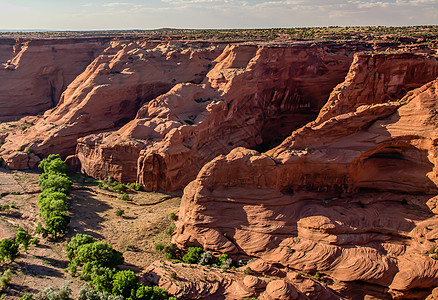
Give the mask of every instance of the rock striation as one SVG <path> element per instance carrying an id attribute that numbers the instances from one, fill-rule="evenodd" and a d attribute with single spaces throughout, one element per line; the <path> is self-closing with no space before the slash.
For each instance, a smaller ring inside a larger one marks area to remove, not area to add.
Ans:
<path id="1" fill-rule="evenodd" d="M 146 269 L 143 276 L 144 280 L 167 290 L 171 294 L 179 298 L 182 297 L 186 299 L 246 299 L 255 298 L 267 300 L 280 299 L 297 299 L 301 300 L 308 299 L 325 299 L 329 300 L 342 299 L 331 290 L 310 277 L 300 275 L 292 271 L 279 278 L 266 273 L 261 273 L 257 275 L 243 275 L 243 267 L 232 273 L 224 272 L 219 269 L 202 266 L 193 267 L 193 265 L 155 262 Z M 263 262 L 257 261 L 250 265 L 254 267 Z"/>
<path id="2" fill-rule="evenodd" d="M 35 168 L 42 157 L 51 153 L 60 153 L 73 168 L 100 180 L 111 176 L 119 182 L 139 182 L 149 191 L 185 189 L 173 242 L 181 248 L 200 246 L 215 253 L 228 253 L 240 258 L 257 258 L 249 267 L 253 275 L 225 274 L 204 268 L 183 270 L 184 265 L 154 264 L 148 270 L 147 279 L 178 296 L 187 295 L 191 298 L 243 299 L 253 297 L 263 299 L 339 299 L 333 290 L 346 297 L 405 298 L 417 299 L 427 296 L 438 283 L 438 195 L 437 161 L 438 59 L 427 51 L 419 53 L 380 53 L 362 52 L 383 47 L 372 43 L 354 43 L 346 44 L 303 42 L 287 43 L 242 43 L 230 44 L 209 42 L 111 41 L 101 53 L 88 53 L 91 63 L 65 88 L 68 80 L 55 74 L 74 74 L 69 65 L 59 69 L 29 67 L 28 58 L 41 56 L 40 65 L 51 66 L 38 43 L 8 40 L 0 43 L 0 59 L 11 83 L 27 69 L 36 78 L 45 78 L 43 83 L 22 82 L 34 91 L 22 107 L 46 106 L 44 99 L 56 99 L 46 108 L 56 105 L 42 116 L 22 120 L 16 131 L 1 134 L 0 156 L 6 168 Z M 323 274 L 328 288 L 315 281 L 316 274 Z M 48 83 L 52 84 L 51 93 L 42 92 Z M 181 280 L 174 280 L 172 271 L 180 275 Z M 4 108 L 14 115 L 15 107 Z M 65 41 L 66 52 L 73 46 Z"/>
<path id="3" fill-rule="evenodd" d="M 17 168 L 15 163 L 16 149 L 29 149 L 34 153 L 41 156 L 50 153 L 58 153 L 64 157 L 75 153 L 77 139 L 92 133 L 112 130 L 120 127 L 136 116 L 136 111 L 145 103 L 166 92 L 179 82 L 198 82 L 202 80 L 210 67 L 211 61 L 220 54 L 220 46 L 197 44 L 192 48 L 179 43 L 151 43 L 140 41 L 125 43 L 121 41 L 113 41 L 110 46 L 89 65 L 84 72 L 77 77 L 62 94 L 60 101 L 54 109 L 46 112 L 44 116 L 33 126 L 25 131 L 9 135 L 1 153 L 7 168 Z"/>
<path id="4" fill-rule="evenodd" d="M 419 298 L 427 295 L 427 288 L 438 285 L 438 264 L 434 257 L 437 246 L 433 232 L 438 225 L 435 206 L 438 183 L 436 176 L 437 157 L 436 146 L 437 131 L 436 116 L 438 92 L 436 61 L 435 57 L 369 54 L 356 55 L 345 81 L 336 87 L 316 120 L 295 131 L 279 146 L 265 153 L 240 147 L 232 150 L 229 154 L 218 156 L 202 168 L 196 179 L 185 188 L 175 242 L 181 246 L 199 245 L 212 251 L 263 258 L 266 262 L 309 273 L 322 272 L 334 279 L 332 287 L 348 296 L 348 289 L 357 282 L 370 283 L 370 288 L 361 291 L 362 296 L 391 295 L 395 297 Z M 406 73 L 392 73 L 383 60 L 397 70 L 406 70 Z M 422 70 L 411 78 L 412 70 Z M 372 291 L 376 286 L 381 286 L 380 292 Z"/>
<path id="5" fill-rule="evenodd" d="M 105 178 L 109 176 L 125 182 L 139 181 L 147 190 L 174 190 L 181 189 L 194 178 L 204 164 L 218 155 L 227 153 L 232 149 L 239 146 L 249 147 L 266 146 L 287 135 L 293 130 L 314 119 L 326 100 L 331 90 L 345 77 L 353 57 L 348 48 L 336 48 L 325 45 L 306 45 L 299 44 L 288 47 L 272 47 L 257 45 L 229 45 L 213 63 L 213 67 L 200 84 L 190 83 L 177 84 L 168 92 L 154 99 L 140 108 L 135 119 L 116 132 L 89 136 L 79 139 L 76 154 L 81 162 L 83 172 L 97 178 Z M 277 130 L 281 134 L 274 138 L 270 132 Z"/>
<path id="6" fill-rule="evenodd" d="M 16 39 L 0 39 L 0 121 L 9 121 L 29 115 L 39 114 L 57 105 L 61 94 L 66 88 L 109 44 L 110 38 L 85 38 L 79 39 L 70 38 L 66 39 L 36 39 L 32 40 Z"/>

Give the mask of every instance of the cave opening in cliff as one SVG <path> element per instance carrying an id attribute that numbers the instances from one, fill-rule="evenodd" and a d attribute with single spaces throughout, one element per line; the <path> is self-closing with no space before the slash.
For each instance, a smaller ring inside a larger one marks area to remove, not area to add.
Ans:
<path id="1" fill-rule="evenodd" d="M 252 149 L 262 152 L 268 151 L 282 143 L 284 139 L 291 135 L 292 132 L 313 121 L 317 118 L 320 110 L 326 102 L 332 89 L 337 84 L 335 83 L 318 91 L 318 95 L 311 91 L 301 88 L 302 83 L 293 82 L 289 84 L 289 89 L 280 90 L 265 91 L 265 98 L 269 99 L 269 110 L 265 111 L 263 124 L 259 134 L 263 141 Z"/>
<path id="2" fill-rule="evenodd" d="M 269 150 L 281 144 L 285 138 L 286 138 L 295 130 L 305 125 L 310 122 L 314 121 L 318 115 L 318 113 L 314 111 L 308 110 L 302 110 L 298 111 L 288 112 L 283 112 L 276 115 L 268 118 L 264 123 L 263 127 L 260 133 L 262 139 L 262 143 L 258 144 L 254 149 L 260 152 L 264 152 Z"/>

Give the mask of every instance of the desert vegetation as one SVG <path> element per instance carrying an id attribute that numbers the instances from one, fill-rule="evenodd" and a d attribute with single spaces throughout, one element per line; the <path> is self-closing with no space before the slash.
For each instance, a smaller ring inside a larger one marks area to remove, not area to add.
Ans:
<path id="1" fill-rule="evenodd" d="M 234 42 L 239 41 L 268 41 L 289 39 L 298 40 L 314 39 L 321 40 L 390 40 L 408 43 L 426 42 L 434 40 L 438 37 L 438 26 L 428 25 L 422 26 L 406 26 L 402 27 L 386 26 L 380 26 L 342 27 L 338 26 L 320 27 L 284 28 L 256 29 L 211 29 L 207 30 L 203 29 L 196 30 L 192 29 L 177 29 L 167 28 L 152 30 L 137 30 L 89 31 L 85 32 L 77 31 L 72 31 L 64 32 L 60 31 L 42 32 L 0 32 L 0 37 L 11 37 L 15 38 L 20 37 L 43 38 L 66 37 L 112 37 L 135 38 L 146 38 L 154 40 L 201 40 Z M 411 39 L 400 41 L 400 38 Z"/>
<path id="2" fill-rule="evenodd" d="M 39 196 L 38 200 L 39 212 L 40 217 L 45 221 L 45 228 L 40 222 L 36 232 L 41 234 L 46 237 L 50 234 L 52 238 L 55 238 L 61 234 L 67 233 L 70 220 L 68 209 L 67 197 L 70 193 L 70 189 L 72 184 L 71 180 L 68 178 L 67 173 L 68 168 L 58 155 L 54 154 L 50 154 L 47 158 L 43 159 L 39 165 L 39 167 L 43 172 L 40 177 L 39 184 L 41 188 L 42 192 Z"/>

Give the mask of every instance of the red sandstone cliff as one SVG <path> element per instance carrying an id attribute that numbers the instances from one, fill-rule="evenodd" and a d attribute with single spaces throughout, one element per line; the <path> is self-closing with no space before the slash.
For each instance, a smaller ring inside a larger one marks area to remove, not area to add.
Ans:
<path id="1" fill-rule="evenodd" d="M 209 250 L 262 258 L 250 266 L 260 274 L 271 273 L 282 278 L 264 286 L 257 278 L 235 278 L 235 285 L 224 279 L 223 287 L 230 297 L 248 297 L 256 295 L 263 299 L 307 297 L 306 289 L 314 298 L 336 297 L 331 291 L 314 282 L 296 276 L 295 270 L 311 273 L 322 272 L 334 279 L 330 286 L 344 295 L 410 298 L 421 298 L 425 289 L 438 285 L 438 267 L 436 254 L 427 251 L 437 247 L 437 190 L 436 113 L 438 106 L 437 58 L 428 55 L 404 54 L 355 54 L 357 46 L 301 43 L 286 45 L 249 44 L 231 45 L 224 50 L 222 44 L 196 43 L 138 43 L 114 42 L 89 65 L 65 90 L 58 105 L 29 129 L 8 135 L 0 153 L 6 166 L 12 168 L 35 167 L 40 157 L 55 152 L 66 156 L 74 153 L 84 172 L 97 178 L 113 177 L 124 182 L 138 181 L 150 190 L 185 188 L 175 241 L 182 247 L 200 245 Z M 155 278 L 159 284 L 179 294 L 186 286 Z M 268 149 L 288 136 L 278 147 L 264 153 L 244 148 Z M 151 270 L 166 279 L 168 272 L 154 265 Z M 0 58 L 10 56 L 10 48 L 1 46 Z M 21 47 L 13 52 L 18 61 Z M 19 149 L 30 148 L 33 153 L 27 154 Z M 217 284 L 204 288 L 217 291 Z"/>
<path id="2" fill-rule="evenodd" d="M 70 154 L 74 154 L 77 139 L 88 134 L 110 130 L 121 126 L 136 116 L 137 109 L 147 102 L 159 95 L 166 92 L 179 82 L 198 82 L 202 80 L 207 72 L 213 59 L 219 55 L 221 46 L 210 46 L 210 44 L 195 44 L 194 47 L 177 42 L 166 44 L 147 43 L 141 41 L 132 43 L 114 42 L 88 66 L 86 70 L 71 83 L 62 95 L 59 104 L 52 110 L 47 112 L 35 125 L 24 132 L 9 135 L 1 153 L 7 168 L 28 168 L 32 162 L 24 157 L 23 153 L 17 153 L 16 149 L 24 149 L 29 148 L 34 153 L 42 156 L 51 153 L 58 153 L 65 157 Z"/>
<path id="3" fill-rule="evenodd" d="M 282 131 L 284 136 L 313 119 L 323 105 L 333 87 L 344 78 L 352 59 L 350 49 L 332 49 L 323 45 L 310 46 L 297 44 L 290 47 L 272 47 L 252 45 L 229 45 L 215 61 L 215 66 L 207 75 L 202 84 L 180 84 L 142 107 L 137 114 L 136 118 L 118 131 L 108 134 L 89 136 L 79 140 L 76 153 L 82 164 L 82 170 L 93 177 L 104 178 L 110 176 L 125 182 L 139 181 L 148 190 L 173 190 L 182 188 L 193 179 L 204 164 L 219 154 L 225 154 L 237 146 L 253 147 L 264 142 L 268 145 L 273 141 L 272 130 Z"/>
<path id="4" fill-rule="evenodd" d="M 204 166 L 195 180 L 185 188 L 175 241 L 182 246 L 199 245 L 214 251 L 261 257 L 264 261 L 311 273 L 318 271 L 330 275 L 335 281 L 332 287 L 348 296 L 350 291 L 357 296 L 358 290 L 352 291 L 356 280 L 382 287 L 379 298 L 385 290 L 395 297 L 420 297 L 421 293 L 414 292 L 416 288 L 428 288 L 438 284 L 438 262 L 426 251 L 437 247 L 434 233 L 438 225 L 435 216 L 438 181 L 436 177 L 436 139 L 438 132 L 436 121 L 436 111 L 438 107 L 438 81 L 432 81 L 408 93 L 399 101 L 384 103 L 394 86 L 412 87 L 437 77 L 436 59 L 421 57 L 406 59 L 414 69 L 423 70 L 409 81 L 399 74 L 398 81 L 382 79 L 391 75 L 391 69 L 381 64 L 368 64 L 364 62 L 385 60 L 398 71 L 397 63 L 404 61 L 398 56 L 357 56 L 344 83 L 336 87 L 329 99 L 340 99 L 329 103 L 316 120 L 296 131 L 279 146 L 264 154 L 243 148 L 235 149 L 225 156 L 219 156 Z M 369 68 L 380 68 L 379 80 L 370 79 L 377 84 L 366 85 L 370 91 L 360 93 L 365 97 L 358 97 L 358 87 L 363 83 Z M 373 295 L 371 286 L 360 293 Z M 355 64 L 365 66 L 360 73 Z M 356 106 L 363 100 L 369 105 Z"/>
<path id="5" fill-rule="evenodd" d="M 66 88 L 90 63 L 99 53 L 109 45 L 109 38 L 103 38 L 77 39 L 72 38 L 68 39 L 17 40 L 9 39 L 0 39 L 0 121 L 10 121 L 28 115 L 35 115 L 55 106 L 58 102 L 61 94 Z"/>

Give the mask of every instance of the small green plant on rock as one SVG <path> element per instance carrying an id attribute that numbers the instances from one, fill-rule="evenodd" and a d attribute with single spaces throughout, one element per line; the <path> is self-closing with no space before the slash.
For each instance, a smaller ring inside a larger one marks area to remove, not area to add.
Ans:
<path id="1" fill-rule="evenodd" d="M 128 194 L 127 193 L 123 193 L 120 197 L 121 200 L 126 201 L 130 200 L 130 198 Z"/>
<path id="2" fill-rule="evenodd" d="M 204 252 L 202 248 L 198 247 L 190 247 L 189 246 L 188 251 L 183 257 L 182 260 L 186 263 L 193 264 L 197 264 L 201 257 L 201 256 L 203 253 Z"/>
<path id="3" fill-rule="evenodd" d="M 120 217 L 123 216 L 124 212 L 124 210 L 119 208 L 118 208 L 115 213 L 117 217 L 118 216 Z"/>
<path id="4" fill-rule="evenodd" d="M 170 221 L 174 221 L 173 222 L 177 220 L 177 216 L 175 212 L 171 212 L 169 215 L 169 217 L 168 217 Z"/>

